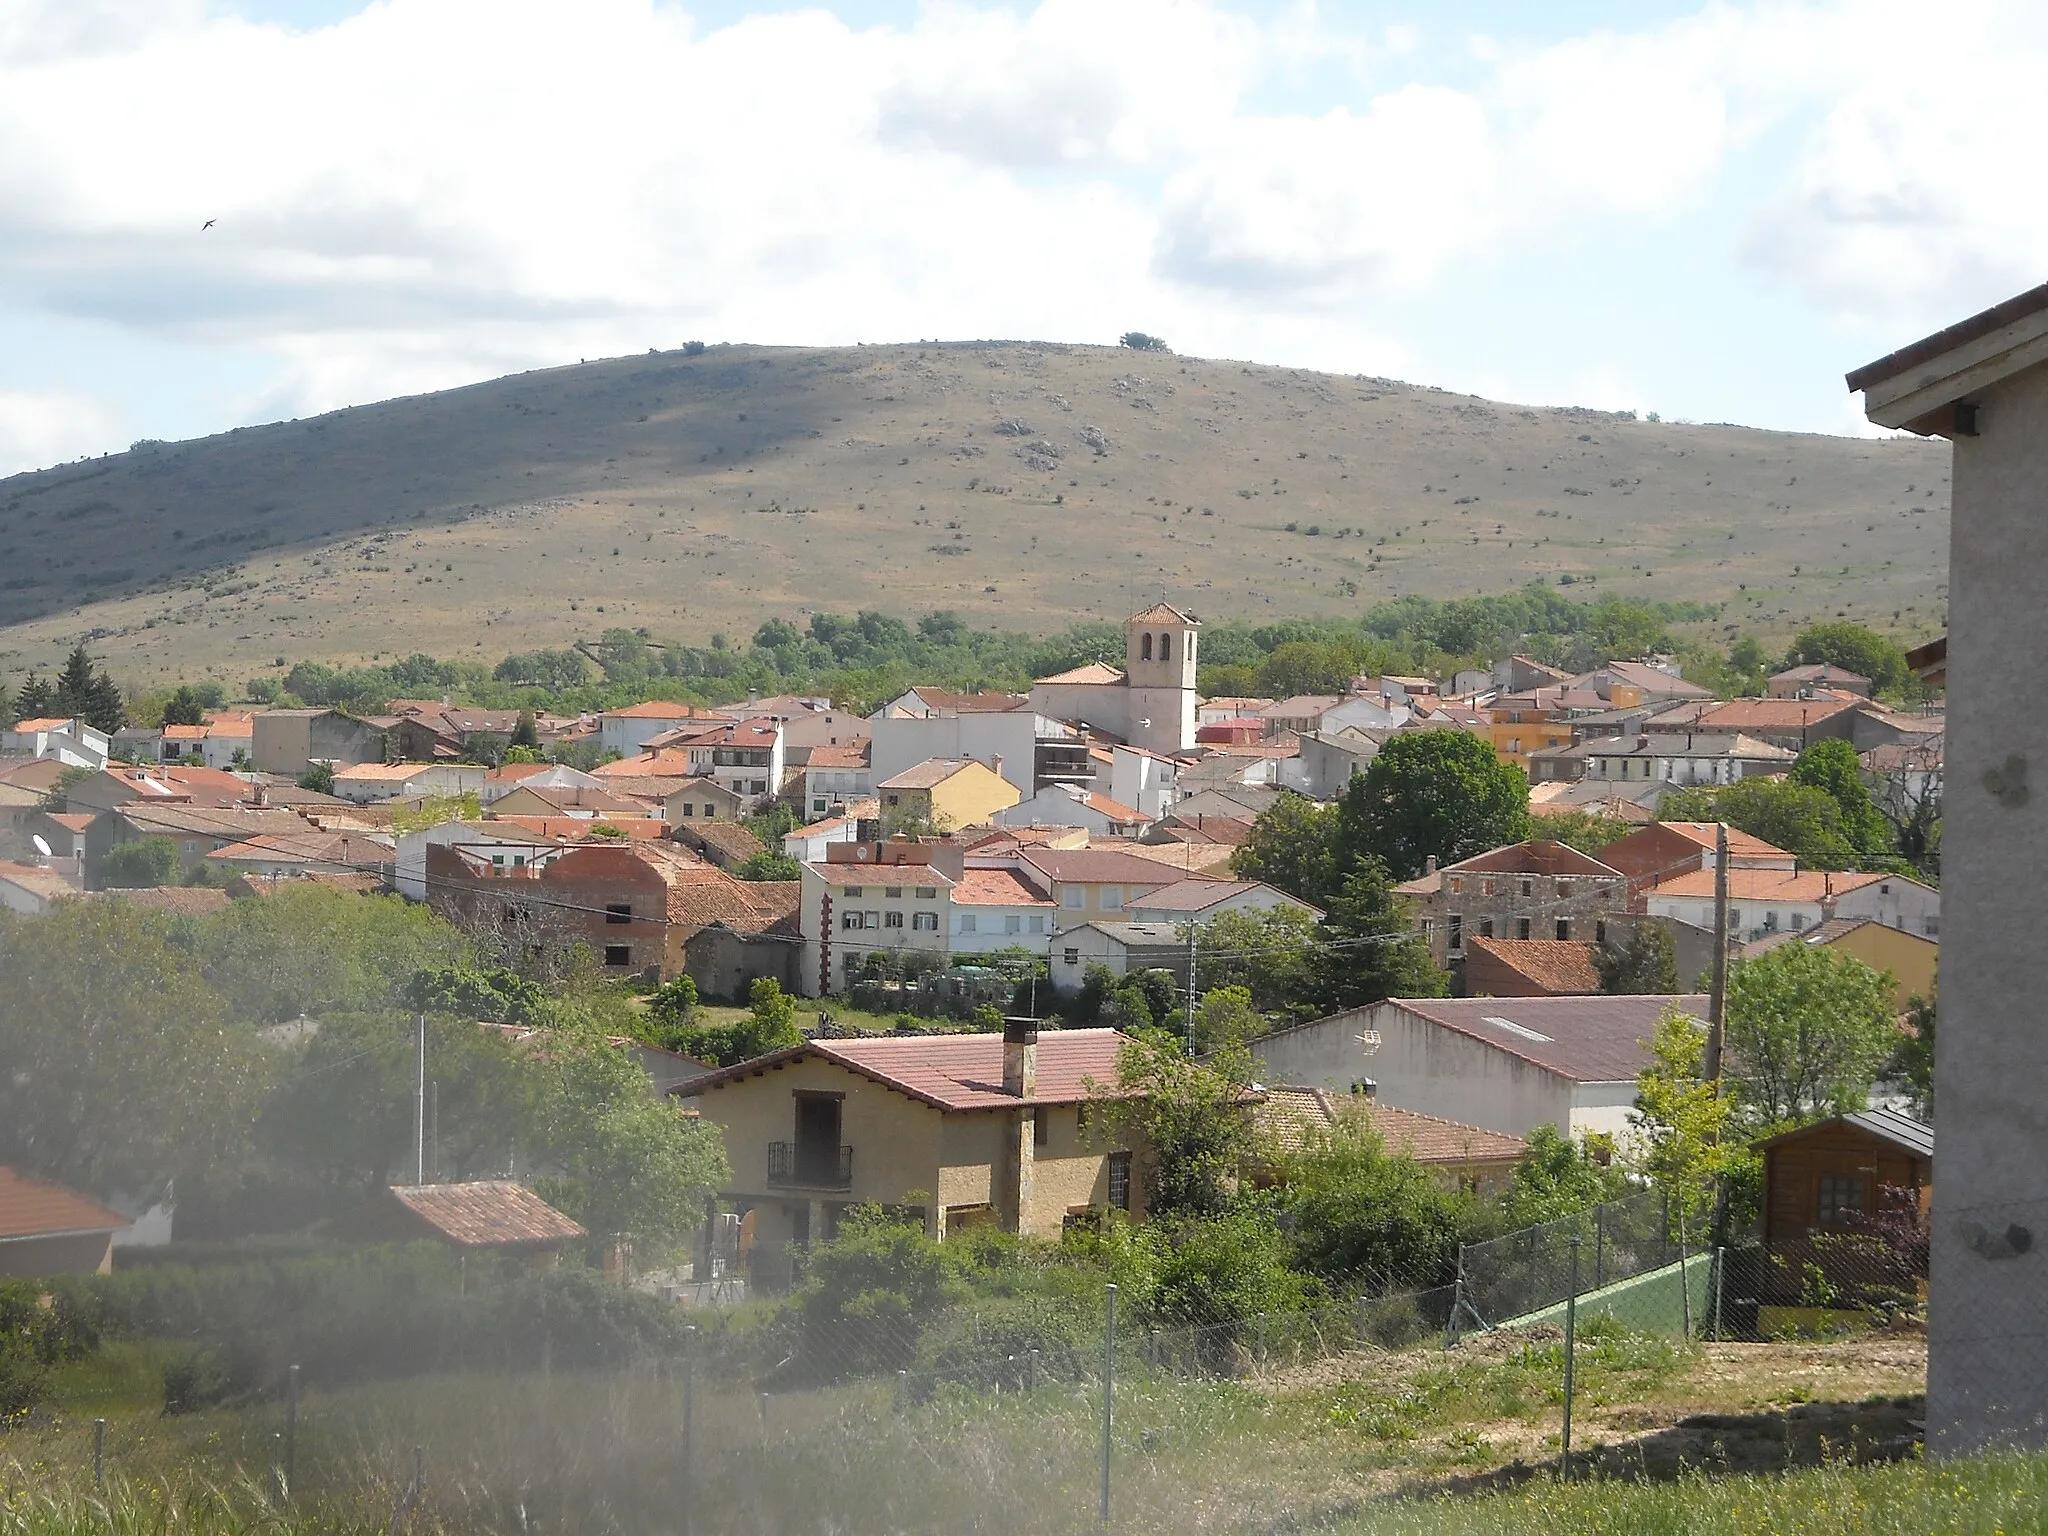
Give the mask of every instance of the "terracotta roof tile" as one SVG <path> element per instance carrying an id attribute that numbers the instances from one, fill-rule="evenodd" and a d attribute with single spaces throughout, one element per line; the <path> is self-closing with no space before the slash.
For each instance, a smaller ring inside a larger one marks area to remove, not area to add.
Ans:
<path id="1" fill-rule="evenodd" d="M 1546 994 L 1560 996 L 1593 994 L 1602 991 L 1598 974 L 1593 964 L 1591 944 L 1583 941 L 1531 939 L 1498 939 L 1475 936 L 1466 939 L 1467 949 L 1485 955 L 1528 980 Z"/>
<path id="2" fill-rule="evenodd" d="M 482 1181 L 470 1183 L 391 1187 L 392 1198 L 457 1246 L 477 1248 L 552 1245 L 584 1237 L 586 1230 L 523 1185 L 510 1181 Z"/>
<path id="3" fill-rule="evenodd" d="M 1283 1150 L 1301 1150 L 1312 1132 L 1330 1130 L 1346 1118 L 1359 1117 L 1380 1134 L 1389 1152 L 1432 1165 L 1458 1165 L 1518 1161 L 1527 1148 L 1521 1138 L 1385 1104 L 1366 1097 L 1317 1088 L 1266 1086 L 1258 1120 Z"/>
<path id="4" fill-rule="evenodd" d="M 130 1225 L 128 1219 L 95 1201 L 54 1183 L 34 1179 L 0 1165 L 0 1239 L 58 1235 L 63 1233 L 108 1232 Z"/>
<path id="5" fill-rule="evenodd" d="M 1044 897 L 1012 870 L 974 868 L 965 870 L 953 889 L 952 898 L 955 905 L 989 905 L 1052 908 L 1052 902 Z"/>
<path id="6" fill-rule="evenodd" d="M 1730 868 L 1728 875 L 1729 898 L 1734 901 L 1761 902 L 1815 903 L 1886 880 L 1902 880 L 1907 877 L 1877 872 L 1833 872 Z M 1671 897 L 1714 899 L 1716 878 L 1713 870 L 1696 870 L 1677 875 L 1650 888 L 1648 895 Z"/>
<path id="7" fill-rule="evenodd" d="M 724 1087 L 770 1067 L 816 1056 L 948 1112 L 1013 1107 L 1023 1104 L 1063 1104 L 1088 1100 L 1090 1080 L 1107 1090 L 1116 1082 L 1118 1054 L 1127 1038 L 1110 1028 L 1042 1031 L 1037 1048 L 1036 1093 L 1028 1099 L 1002 1091 L 1003 1037 L 1001 1033 L 814 1041 L 678 1085 L 673 1094 L 692 1097 Z"/>

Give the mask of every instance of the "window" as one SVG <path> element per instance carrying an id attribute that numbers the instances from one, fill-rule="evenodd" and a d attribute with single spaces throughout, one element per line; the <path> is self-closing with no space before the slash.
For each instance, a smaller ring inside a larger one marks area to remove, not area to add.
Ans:
<path id="1" fill-rule="evenodd" d="M 1462 951 L 1463 941 L 1463 920 L 1461 915 L 1453 914 L 1447 918 L 1447 945 L 1450 952 L 1455 954 Z"/>
<path id="2" fill-rule="evenodd" d="M 757 779 L 749 781 L 751 792 L 758 794 L 765 793 L 768 788 L 766 779 Z"/>
<path id="3" fill-rule="evenodd" d="M 899 910 L 890 910 L 884 914 L 884 928 L 901 930 L 904 926 L 904 914 Z"/>
<path id="4" fill-rule="evenodd" d="M 1595 927 L 1595 942 L 1604 945 L 1607 941 L 1607 926 L 1604 920 L 1596 920 Z"/>
<path id="5" fill-rule="evenodd" d="M 1063 947 L 1062 956 L 1063 963 L 1070 966 L 1078 964 L 1080 959 L 1078 947 Z"/>
<path id="6" fill-rule="evenodd" d="M 505 864 L 505 856 L 501 853 L 491 855 L 491 864 L 494 869 L 502 869 Z"/>
<path id="7" fill-rule="evenodd" d="M 1571 920 L 1567 918 L 1560 918 L 1555 921 L 1554 928 L 1554 938 L 1559 942 L 1569 941 L 1571 937 Z"/>
<path id="8" fill-rule="evenodd" d="M 1532 896 L 1533 892 L 1533 881 L 1525 876 L 1519 883 L 1519 894 L 1524 897 Z"/>
<path id="9" fill-rule="evenodd" d="M 1042 1147 L 1049 1143 L 1049 1128 L 1051 1112 L 1048 1108 L 1040 1107 L 1033 1111 L 1033 1146 Z"/>
<path id="10" fill-rule="evenodd" d="M 938 913 L 929 911 L 920 911 L 913 914 L 912 927 L 913 931 L 923 931 L 936 932 L 938 928 Z"/>
<path id="11" fill-rule="evenodd" d="M 842 931 L 855 931 L 861 928 L 861 914 L 857 911 L 847 911 L 842 914 Z"/>
<path id="12" fill-rule="evenodd" d="M 936 887 L 916 887 L 915 892 L 916 898 L 922 900 L 936 900 L 938 892 Z"/>
<path id="13" fill-rule="evenodd" d="M 1447 878 L 1450 892 L 1454 894 L 1463 894 L 1464 880 L 1462 876 L 1453 875 Z"/>
<path id="14" fill-rule="evenodd" d="M 1767 910 L 1763 925 L 1766 932 L 1775 932 L 1779 928 L 1780 918 L 1779 912 L 1775 910 Z"/>
<path id="15" fill-rule="evenodd" d="M 1171 636 L 1163 633 L 1159 638 L 1159 659 L 1163 662 L 1171 660 Z"/>
<path id="16" fill-rule="evenodd" d="M 1022 917 L 1018 914 L 1006 914 L 1004 920 L 1004 933 L 1009 934 L 1016 934 L 1022 932 Z"/>
<path id="17" fill-rule="evenodd" d="M 1086 892 L 1084 888 L 1076 885 L 1068 885 L 1061 889 L 1061 905 L 1064 910 L 1082 910 L 1086 904 Z"/>
<path id="18" fill-rule="evenodd" d="M 1937 936 L 1939 932 L 1939 921 L 1937 917 L 1930 916 L 1923 919 L 1923 927 L 1926 935 L 1932 937 Z"/>
<path id="19" fill-rule="evenodd" d="M 904 888 L 900 886 L 892 886 L 884 888 L 884 897 L 890 899 L 899 899 L 902 897 Z"/>
<path id="20" fill-rule="evenodd" d="M 878 929 L 880 925 L 880 914 L 874 910 L 867 910 L 862 913 L 864 928 L 870 930 Z"/>
<path id="21" fill-rule="evenodd" d="M 1559 879 L 1556 883 L 1556 894 L 1561 899 L 1569 898 L 1573 892 L 1573 882 L 1568 879 Z"/>
<path id="22" fill-rule="evenodd" d="M 1489 917 L 1480 919 L 1479 924 L 1479 937 L 1490 938 L 1495 937 L 1495 924 L 1493 919 Z"/>
<path id="23" fill-rule="evenodd" d="M 1130 1183 L 1132 1154 L 1128 1151 L 1117 1151 L 1110 1154 L 1107 1161 L 1108 1181 L 1108 1202 L 1111 1207 L 1129 1212 L 1131 1197 Z"/>
<path id="24" fill-rule="evenodd" d="M 1153 659 L 1153 637 L 1148 633 L 1141 636 L 1141 660 L 1149 662 Z"/>
<path id="25" fill-rule="evenodd" d="M 605 922 L 609 925 L 628 924 L 632 919 L 632 910 L 630 904 L 607 904 L 605 910 Z"/>
<path id="26" fill-rule="evenodd" d="M 1028 921 L 1028 931 L 1033 934 L 1043 934 L 1045 930 L 1045 917 L 1041 914 L 1033 914 Z"/>
<path id="27" fill-rule="evenodd" d="M 814 812 L 821 813 L 825 812 L 828 808 L 828 801 L 824 798 L 814 797 L 812 802 Z"/>
<path id="28" fill-rule="evenodd" d="M 1103 886 L 1100 895 L 1100 908 L 1105 911 L 1117 911 L 1123 908 L 1123 889 L 1117 886 Z"/>
<path id="29" fill-rule="evenodd" d="M 894 793 L 885 796 L 885 803 L 891 807 L 896 807 L 900 805 L 900 796 Z"/>
<path id="30" fill-rule="evenodd" d="M 1517 920 L 1517 938 L 1521 940 L 1529 940 L 1532 935 L 1532 924 L 1529 918 L 1524 917 Z"/>
<path id="31" fill-rule="evenodd" d="M 963 934 L 971 934 L 977 932 L 977 914 L 970 912 L 961 914 L 958 931 Z"/>
<path id="32" fill-rule="evenodd" d="M 604 946 L 604 964 L 609 967 L 614 966 L 622 967 L 631 965 L 631 946 L 626 944 L 617 944 Z"/>
<path id="33" fill-rule="evenodd" d="M 864 896 L 864 887 L 855 885 L 845 887 L 844 894 L 849 898 L 859 898 Z"/>
<path id="34" fill-rule="evenodd" d="M 1855 1176 L 1822 1176 L 1818 1181 L 1817 1222 L 1825 1226 L 1845 1225 L 1845 1218 L 1863 1213 L 1863 1180 Z"/>

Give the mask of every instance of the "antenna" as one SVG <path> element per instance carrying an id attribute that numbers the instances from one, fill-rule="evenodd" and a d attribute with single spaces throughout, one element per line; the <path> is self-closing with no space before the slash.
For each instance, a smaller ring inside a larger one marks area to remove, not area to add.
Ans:
<path id="1" fill-rule="evenodd" d="M 31 840 L 37 853 L 43 857 L 47 858 L 52 856 L 52 849 L 46 840 L 41 835 L 34 835 Z"/>

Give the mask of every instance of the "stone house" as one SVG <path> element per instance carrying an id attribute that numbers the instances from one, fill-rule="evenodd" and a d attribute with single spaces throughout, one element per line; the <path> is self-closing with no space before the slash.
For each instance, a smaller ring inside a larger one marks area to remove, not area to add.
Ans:
<path id="1" fill-rule="evenodd" d="M 1455 970 L 1465 963 L 1468 938 L 1596 940 L 1604 937 L 1603 918 L 1627 910 L 1628 880 L 1619 870 L 1557 841 L 1533 840 L 1490 851 L 1452 865 L 1432 870 L 1396 888 L 1413 906 L 1415 920 L 1437 963 Z"/>

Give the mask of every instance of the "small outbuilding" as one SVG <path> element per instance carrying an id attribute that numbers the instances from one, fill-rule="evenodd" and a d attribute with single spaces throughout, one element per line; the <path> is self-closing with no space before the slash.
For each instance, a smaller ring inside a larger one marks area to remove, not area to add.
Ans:
<path id="1" fill-rule="evenodd" d="M 1879 1308 L 1912 1302 L 1925 1280 L 1924 1225 L 1932 1192 L 1933 1132 L 1930 1126 L 1892 1109 L 1874 1109 L 1828 1119 L 1772 1137 L 1760 1144 L 1764 1165 L 1762 1268 L 1758 1283 L 1758 1298 L 1768 1309 L 1806 1309 L 1790 1320 L 1812 1322 L 1833 1308 Z"/>
<path id="2" fill-rule="evenodd" d="M 565 1245 L 588 1237 L 585 1229 L 524 1185 L 512 1180 L 393 1186 L 341 1223 L 346 1235 L 366 1240 L 395 1242 L 427 1239 L 443 1242 L 465 1253 L 491 1252 L 523 1257 L 540 1267 L 552 1267 Z"/>
<path id="3" fill-rule="evenodd" d="M 113 1233 L 129 1225 L 130 1220 L 96 1201 L 56 1184 L 30 1178 L 0 1165 L 0 1279 L 108 1273 L 112 1266 Z"/>

